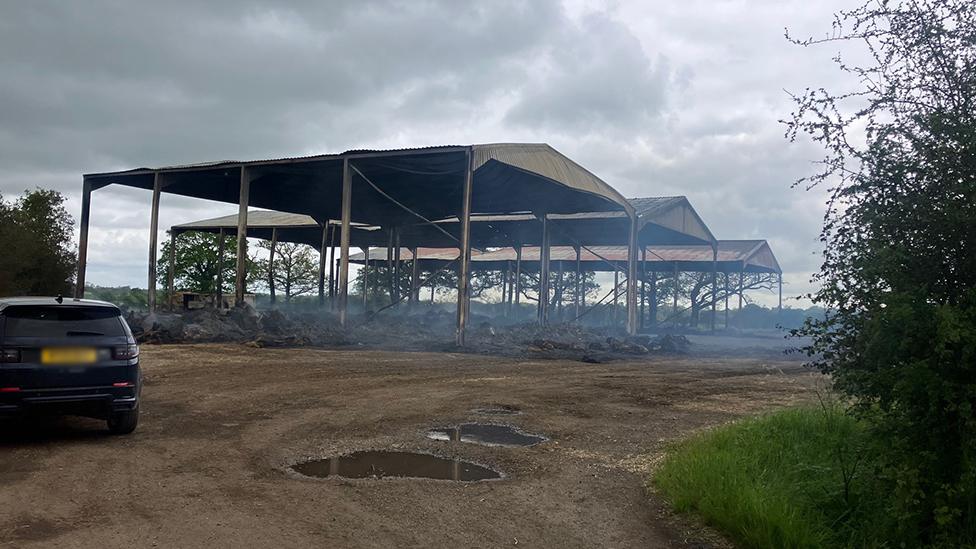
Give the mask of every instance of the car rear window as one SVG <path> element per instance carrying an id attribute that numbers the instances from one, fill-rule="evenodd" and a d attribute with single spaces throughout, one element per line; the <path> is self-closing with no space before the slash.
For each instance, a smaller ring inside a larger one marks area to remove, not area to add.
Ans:
<path id="1" fill-rule="evenodd" d="M 121 336 L 126 335 L 121 317 L 118 310 L 106 307 L 35 306 L 9 306 L 3 310 L 4 322 L 4 336 L 9 337 L 48 337 Z"/>

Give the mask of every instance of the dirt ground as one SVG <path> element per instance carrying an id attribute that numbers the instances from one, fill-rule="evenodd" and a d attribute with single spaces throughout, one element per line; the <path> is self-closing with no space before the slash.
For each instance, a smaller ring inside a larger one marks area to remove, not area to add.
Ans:
<path id="1" fill-rule="evenodd" d="M 646 487 L 647 475 L 670 441 L 739 416 L 812 398 L 820 379 L 795 361 L 770 353 L 719 352 L 720 342 L 700 346 L 708 351 L 685 357 L 650 357 L 599 364 L 444 353 L 404 353 L 355 349 L 255 349 L 233 344 L 143 346 L 145 381 L 141 426 L 132 436 L 107 436 L 102 422 L 80 418 L 0 424 L 0 544 L 13 547 L 505 547 L 706 547 L 725 544 L 683 517 L 674 517 Z M 474 483 L 402 479 L 358 480 L 305 478 L 288 470 L 291 463 L 363 449 L 415 450 L 471 460 L 501 470 L 504 479 Z M 500 448 L 425 439 L 427 428 L 479 419 L 516 425 L 551 440 L 529 448 Z M 521 415 L 484 417 L 471 410 L 488 405 L 515 406 Z"/>

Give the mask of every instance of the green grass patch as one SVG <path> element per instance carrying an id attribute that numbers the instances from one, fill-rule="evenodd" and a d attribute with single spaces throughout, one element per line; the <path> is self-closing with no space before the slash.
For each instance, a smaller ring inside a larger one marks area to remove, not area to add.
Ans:
<path id="1" fill-rule="evenodd" d="M 722 531 L 741 547 L 763 548 L 882 547 L 888 520 L 884 510 L 885 501 L 873 476 L 875 466 L 866 429 L 837 406 L 791 409 L 737 422 L 702 433 L 674 447 L 654 476 L 653 482 L 678 512 L 695 511 L 709 524 Z"/>

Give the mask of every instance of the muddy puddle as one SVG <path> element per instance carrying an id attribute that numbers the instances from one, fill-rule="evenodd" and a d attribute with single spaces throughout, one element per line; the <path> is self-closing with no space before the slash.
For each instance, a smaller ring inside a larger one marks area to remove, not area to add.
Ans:
<path id="1" fill-rule="evenodd" d="M 475 423 L 466 423 L 455 426 L 432 429 L 427 432 L 427 437 L 434 440 L 447 441 L 456 441 L 491 446 L 523 447 L 534 445 L 547 440 L 544 436 L 524 432 L 514 426 L 493 424 Z"/>
<path id="2" fill-rule="evenodd" d="M 502 478 L 501 472 L 467 461 L 447 458 L 421 453 L 394 451 L 360 451 L 340 456 L 304 462 L 292 466 L 293 471 L 311 477 L 376 478 L 420 478 L 468 482 Z"/>

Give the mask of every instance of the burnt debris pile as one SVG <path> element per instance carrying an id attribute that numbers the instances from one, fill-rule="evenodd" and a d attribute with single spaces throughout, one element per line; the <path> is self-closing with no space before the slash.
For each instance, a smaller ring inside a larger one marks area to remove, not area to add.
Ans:
<path id="1" fill-rule="evenodd" d="M 164 343 L 238 342 L 256 347 L 337 346 L 361 346 L 382 349 L 429 351 L 459 351 L 454 342 L 454 313 L 430 310 L 420 313 L 353 318 L 346 329 L 341 327 L 336 316 L 330 313 L 273 310 L 257 311 L 247 305 L 228 309 L 203 309 L 178 313 L 130 313 L 128 319 L 137 340 L 143 343 Z M 645 335 L 629 337 L 616 329 L 587 327 L 576 324 L 558 324 L 544 327 L 534 323 L 510 325 L 494 325 L 486 317 L 476 318 L 472 322 L 465 351 L 506 356 L 579 359 L 589 362 L 600 362 L 617 357 L 636 356 L 654 353 L 687 353 L 690 345 L 685 336 L 665 335 L 654 337 Z"/>

